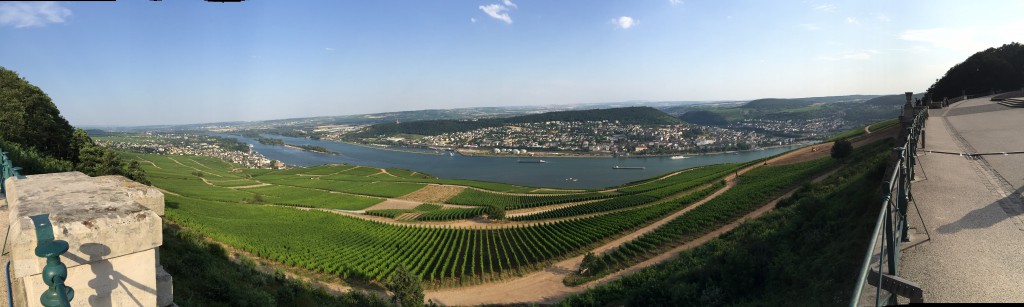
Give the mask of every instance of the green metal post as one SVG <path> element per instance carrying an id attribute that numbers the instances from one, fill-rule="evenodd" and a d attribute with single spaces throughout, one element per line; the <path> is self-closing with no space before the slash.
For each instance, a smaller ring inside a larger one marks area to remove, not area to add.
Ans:
<path id="1" fill-rule="evenodd" d="M 896 258 L 895 249 L 896 251 L 895 244 L 896 240 L 894 230 L 895 225 L 893 225 L 893 213 L 890 204 L 886 204 L 885 217 L 885 226 L 882 250 L 883 257 L 886 257 L 886 268 L 889 273 L 887 274 L 895 274 L 896 267 L 895 264 Z M 880 303 L 882 299 L 880 282 L 878 288 L 879 290 L 877 299 Z M 882 271 L 881 262 L 879 266 L 879 271 Z"/>
<path id="2" fill-rule="evenodd" d="M 901 174 L 899 182 L 899 193 L 897 201 L 897 207 L 899 212 L 898 221 L 901 221 L 895 226 L 900 226 L 901 236 L 901 240 L 896 240 L 899 241 L 906 242 L 909 238 L 908 234 L 909 228 L 906 222 L 906 215 L 909 201 L 907 192 L 909 188 L 911 178 L 908 171 L 909 157 L 907 157 L 909 151 L 904 147 L 903 153 L 904 157 L 898 166 L 901 170 Z"/>
<path id="3" fill-rule="evenodd" d="M 33 221 L 35 227 L 38 244 L 35 250 L 35 254 L 39 257 L 46 257 L 47 263 L 44 267 L 41 275 L 44 281 L 49 287 L 40 297 L 40 301 L 42 305 L 47 307 L 70 306 L 70 302 L 74 297 L 74 290 L 70 287 L 65 287 L 64 282 L 67 277 L 67 267 L 60 260 L 60 256 L 69 249 L 69 245 L 66 241 L 60 240 L 55 240 L 52 226 L 47 213 L 30 217 Z"/>

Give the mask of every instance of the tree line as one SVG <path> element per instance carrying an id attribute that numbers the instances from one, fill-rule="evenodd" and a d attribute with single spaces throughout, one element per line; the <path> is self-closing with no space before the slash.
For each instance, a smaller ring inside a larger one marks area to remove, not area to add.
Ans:
<path id="1" fill-rule="evenodd" d="M 955 65 L 951 68 L 927 90 L 929 97 L 937 101 L 947 98 L 959 97 L 964 94 L 969 95 L 1014 90 L 1024 87 L 1024 47 L 1019 43 L 1014 42 L 995 48 L 990 48 L 976 53 L 969 57 L 963 62 Z"/>
<path id="2" fill-rule="evenodd" d="M 497 127 L 512 124 L 517 124 L 556 121 L 570 122 L 577 121 L 618 121 L 623 124 L 662 125 L 680 124 L 679 120 L 659 110 L 649 107 L 626 107 L 618 108 L 568 111 L 551 112 L 503 118 L 489 118 L 466 120 L 431 120 L 407 122 L 403 123 L 399 122 L 377 124 L 360 133 L 353 135 L 357 137 L 372 137 L 382 135 L 410 134 L 423 135 L 437 135 L 447 133 L 462 132 L 491 127 Z"/>
<path id="3" fill-rule="evenodd" d="M 126 162 L 115 151 L 97 145 L 84 130 L 72 127 L 46 93 L 12 71 L 0 66 L 0 146 L 16 166 L 22 167 L 22 174 L 33 174 L 72 171 L 80 171 L 91 176 L 110 175 L 121 175 L 145 184 L 149 183 L 137 161 Z"/>

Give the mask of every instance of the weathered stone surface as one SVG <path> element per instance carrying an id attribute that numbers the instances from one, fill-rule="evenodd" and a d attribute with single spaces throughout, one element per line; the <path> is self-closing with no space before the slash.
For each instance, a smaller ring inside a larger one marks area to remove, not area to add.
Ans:
<path id="1" fill-rule="evenodd" d="M 36 245 L 35 229 L 29 217 L 38 214 L 49 214 L 54 228 L 55 239 L 68 241 L 70 250 L 62 256 L 62 261 L 70 268 L 75 266 L 135 253 L 156 248 L 162 244 L 161 219 L 151 207 L 159 207 L 162 213 L 162 194 L 158 191 L 152 191 L 110 176 L 93 178 L 78 172 L 26 176 L 25 178 L 12 178 L 7 181 L 11 225 L 9 241 L 12 265 L 12 277 L 22 277 L 39 273 L 46 261 L 35 256 L 33 251 Z"/>
<path id="2" fill-rule="evenodd" d="M 164 307 L 174 305 L 173 300 L 173 279 L 171 275 L 165 271 L 162 265 L 156 267 L 157 297 L 157 306 Z"/>
<path id="3" fill-rule="evenodd" d="M 116 192 L 121 193 L 137 202 L 141 205 L 153 211 L 160 216 L 164 216 L 164 208 L 165 204 L 164 195 L 159 189 L 141 184 L 122 176 L 114 175 L 110 176 L 104 176 L 96 177 L 93 179 L 105 185 L 116 186 L 122 187 Z"/>
<path id="4" fill-rule="evenodd" d="M 151 249 L 145 251 L 122 256 L 107 260 L 101 260 L 68 268 L 68 278 L 65 283 L 74 289 L 75 295 L 71 302 L 71 306 L 157 306 L 157 274 L 156 267 L 153 262 L 155 250 Z M 41 306 L 38 299 L 47 288 L 40 274 L 26 276 L 23 280 L 29 306 Z M 87 249 L 101 257 L 105 250 L 100 246 L 88 246 Z"/>

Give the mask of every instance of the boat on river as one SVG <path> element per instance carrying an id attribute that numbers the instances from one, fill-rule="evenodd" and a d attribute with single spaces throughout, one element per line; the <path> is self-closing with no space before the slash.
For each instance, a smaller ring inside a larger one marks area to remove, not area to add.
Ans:
<path id="1" fill-rule="evenodd" d="M 543 160 L 519 160 L 516 162 L 521 163 L 547 163 L 547 161 Z"/>
<path id="2" fill-rule="evenodd" d="M 645 167 L 639 166 L 613 166 L 613 169 L 636 169 L 641 170 L 645 169 Z"/>

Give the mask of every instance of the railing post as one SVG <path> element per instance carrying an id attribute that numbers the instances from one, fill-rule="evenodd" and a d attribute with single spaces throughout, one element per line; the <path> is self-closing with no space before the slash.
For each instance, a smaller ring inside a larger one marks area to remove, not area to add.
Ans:
<path id="1" fill-rule="evenodd" d="M 37 257 L 45 257 L 47 260 L 41 275 L 45 283 L 50 288 L 45 290 L 40 298 L 41 305 L 48 307 L 70 306 L 70 302 L 74 297 L 74 291 L 71 287 L 67 287 L 63 284 L 67 277 L 67 267 L 61 261 L 59 257 L 69 249 L 69 245 L 66 241 L 60 240 L 55 240 L 51 223 L 48 214 L 30 216 L 35 227 L 38 244 L 34 251 Z"/>
<path id="2" fill-rule="evenodd" d="M 7 157 L 7 153 L 0 149 L 0 193 L 6 194 L 6 186 L 5 182 L 8 177 L 6 170 L 9 163 Z"/>
<path id="3" fill-rule="evenodd" d="M 901 182 L 902 185 L 900 198 L 901 202 L 899 207 L 900 211 L 899 219 L 902 227 L 901 242 L 909 242 L 909 225 L 907 222 L 907 213 L 909 205 L 909 193 L 911 182 L 913 179 L 913 170 L 911 154 L 912 148 L 905 148 L 904 151 L 905 158 L 903 161 L 902 166 L 904 169 L 904 177 Z M 911 147 L 916 146 L 911 143 Z"/>

